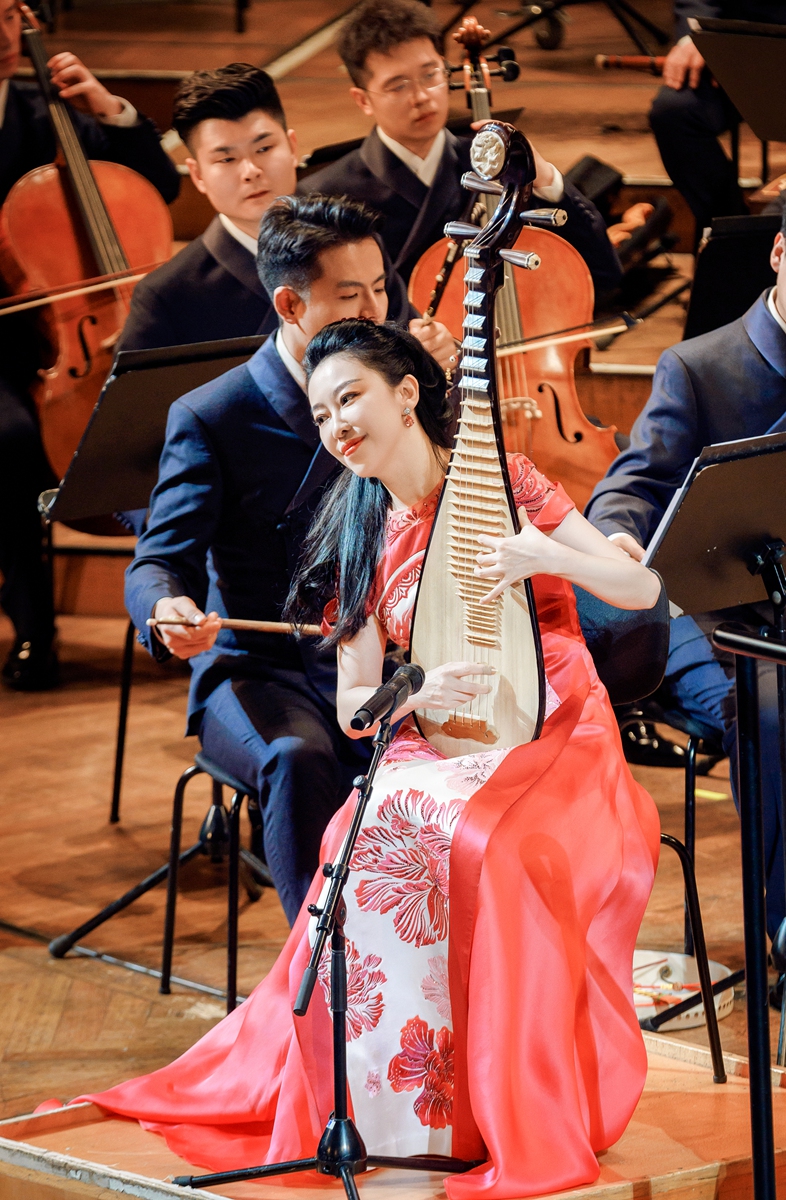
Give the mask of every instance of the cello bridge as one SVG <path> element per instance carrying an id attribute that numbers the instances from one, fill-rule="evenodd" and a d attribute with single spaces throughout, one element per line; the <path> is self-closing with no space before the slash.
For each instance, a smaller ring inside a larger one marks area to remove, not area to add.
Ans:
<path id="1" fill-rule="evenodd" d="M 501 409 L 504 420 L 514 413 L 522 412 L 526 420 L 537 420 L 542 418 L 543 414 L 538 405 L 537 401 L 530 397 L 523 397 L 501 401 Z"/>
<path id="2" fill-rule="evenodd" d="M 499 735 L 495 728 L 479 718 L 457 713 L 442 725 L 442 732 L 447 736 L 459 739 L 470 739 L 486 745 L 492 745 L 498 741 Z"/>

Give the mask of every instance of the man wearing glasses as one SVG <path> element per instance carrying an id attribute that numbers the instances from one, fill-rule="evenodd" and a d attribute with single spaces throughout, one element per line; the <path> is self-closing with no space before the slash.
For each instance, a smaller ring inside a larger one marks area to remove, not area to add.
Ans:
<path id="1" fill-rule="evenodd" d="M 417 0 L 365 0 L 343 27 L 336 46 L 353 84 L 349 92 L 363 113 L 376 125 L 357 150 L 301 181 L 298 191 L 350 196 L 376 209 L 382 216 L 381 236 L 396 269 L 406 281 L 422 253 L 442 237 L 445 223 L 464 215 L 469 197 L 460 184 L 462 174 L 470 170 L 470 139 L 456 137 L 446 127 L 449 104 L 448 76 L 442 57 L 440 28 L 431 10 Z M 621 268 L 598 210 L 535 151 L 536 167 L 535 193 L 538 205 L 557 205 L 568 212 L 568 222 L 558 230 L 582 254 L 593 276 L 596 292 L 610 292 L 621 282 Z"/>

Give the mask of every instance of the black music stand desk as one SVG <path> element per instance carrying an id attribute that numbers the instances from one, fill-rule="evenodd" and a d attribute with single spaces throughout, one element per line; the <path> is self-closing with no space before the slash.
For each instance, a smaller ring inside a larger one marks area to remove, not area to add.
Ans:
<path id="1" fill-rule="evenodd" d="M 40 508 L 48 521 L 71 521 L 146 508 L 157 479 L 159 460 L 164 441 L 169 406 L 181 396 L 248 360 L 266 338 L 257 336 L 149 350 L 120 352 L 99 398 L 75 454 L 59 488 L 45 494 Z"/>
<path id="2" fill-rule="evenodd" d="M 707 447 L 695 461 L 683 487 L 677 492 L 647 550 L 644 562 L 662 574 L 670 600 L 687 613 L 702 613 L 770 600 L 776 612 L 776 624 L 786 602 L 782 589 L 784 543 L 786 539 L 786 432 Z M 741 676 L 738 669 L 738 741 L 741 764 L 739 786 L 753 1175 L 755 1200 L 775 1200 L 775 1176 L 765 910 L 765 872 L 762 805 L 758 758 L 758 709 L 755 674 L 748 675 L 744 694 L 740 689 Z M 755 762 L 750 750 L 755 741 Z"/>
<path id="3" fill-rule="evenodd" d="M 763 141 L 786 141 L 786 25 L 691 16 L 688 20 L 693 40 L 716 79 L 757 137 Z"/>

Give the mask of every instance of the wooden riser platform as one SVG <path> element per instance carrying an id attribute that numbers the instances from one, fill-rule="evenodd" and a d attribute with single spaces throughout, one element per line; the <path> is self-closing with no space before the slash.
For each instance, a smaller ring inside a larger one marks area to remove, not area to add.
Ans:
<path id="1" fill-rule="evenodd" d="M 643 1196 L 668 1196 L 670 1200 L 745 1200 L 752 1195 L 746 1060 L 727 1055 L 728 1083 L 713 1085 L 708 1051 L 656 1035 L 646 1035 L 650 1066 L 645 1090 L 624 1138 L 600 1156 L 601 1174 L 595 1185 L 559 1194 L 562 1200 L 636 1200 Z M 168 1150 L 162 1138 L 142 1130 L 135 1122 L 105 1117 L 94 1105 L 0 1122 L 0 1197 L 4 1200 L 108 1200 L 110 1194 L 162 1200 L 195 1195 L 166 1181 L 173 1176 L 189 1173 L 194 1169 Z M 358 1179 L 360 1192 L 370 1200 L 428 1200 L 445 1197 L 440 1178 L 426 1173 L 373 1171 Z M 303 1184 L 245 1183 L 200 1193 L 206 1197 L 220 1195 L 235 1200 L 290 1200 L 344 1195 L 339 1184 L 320 1183 L 303 1176 Z M 772 1070 L 776 1150 L 779 1180 L 786 1183 L 786 1094 L 783 1071 Z"/>

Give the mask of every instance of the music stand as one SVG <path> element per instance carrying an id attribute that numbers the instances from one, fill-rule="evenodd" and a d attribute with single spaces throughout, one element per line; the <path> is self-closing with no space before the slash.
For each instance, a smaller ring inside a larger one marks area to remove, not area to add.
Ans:
<path id="1" fill-rule="evenodd" d="M 672 601 L 690 614 L 758 603 L 768 598 L 774 607 L 776 627 L 782 631 L 786 589 L 783 561 L 786 544 L 786 434 L 776 434 L 706 447 L 694 463 L 682 488 L 677 492 L 649 546 L 644 561 L 661 573 Z M 740 759 L 739 782 L 752 1154 L 755 1200 L 775 1200 L 775 1173 L 770 1072 L 771 1068 L 765 916 L 765 862 L 758 750 L 757 706 L 755 673 L 745 658 L 738 660 L 738 740 Z M 772 661 L 778 652 L 782 822 L 783 829 L 784 758 L 783 647 L 770 641 Z M 742 655 L 753 651 L 735 649 L 718 631 L 718 645 Z"/>
<path id="2" fill-rule="evenodd" d="M 119 352 L 60 488 L 44 493 L 40 507 L 47 520 L 69 521 L 146 508 L 157 478 L 169 407 L 174 400 L 246 361 L 265 341 L 264 335 L 148 350 Z"/>
<path id="3" fill-rule="evenodd" d="M 689 17 L 688 22 L 694 43 L 718 82 L 756 136 L 763 141 L 786 141 L 786 25 L 700 17 Z"/>

